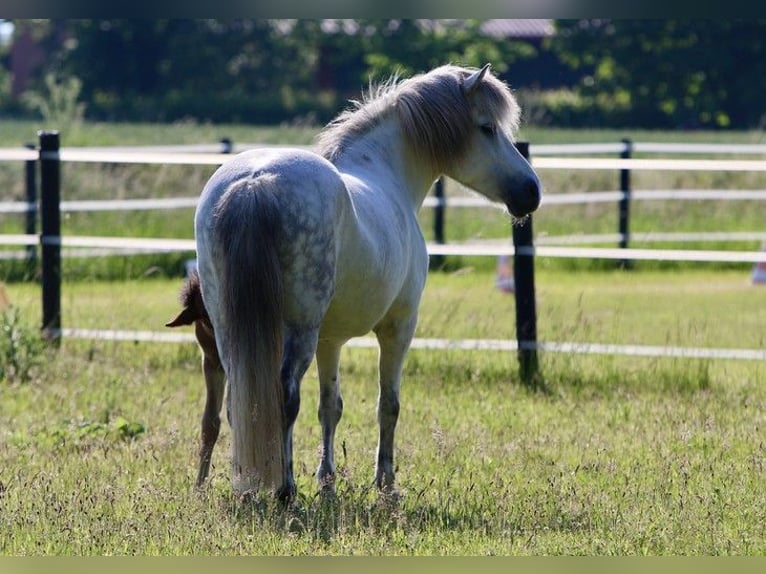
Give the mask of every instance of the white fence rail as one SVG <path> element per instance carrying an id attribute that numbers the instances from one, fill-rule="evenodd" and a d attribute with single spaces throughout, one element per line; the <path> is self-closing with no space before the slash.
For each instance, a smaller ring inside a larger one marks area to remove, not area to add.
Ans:
<path id="1" fill-rule="evenodd" d="M 670 261 L 738 263 L 759 263 L 766 262 L 766 252 L 760 251 L 694 250 L 620 248 L 574 247 L 547 245 L 539 245 L 529 248 L 516 248 L 513 244 L 487 243 L 457 243 L 441 244 L 430 242 L 427 245 L 429 255 L 458 256 L 487 256 L 492 257 L 522 255 L 541 257 L 575 259 L 589 258 L 593 259 Z M 196 249 L 194 240 L 179 239 L 141 238 L 102 236 L 64 236 L 57 238 L 41 238 L 37 235 L 27 234 L 0 235 L 3 244 L 17 246 L 29 246 L 47 244 L 59 245 L 65 248 L 87 248 L 121 250 L 127 250 L 138 253 L 181 252 L 193 253 Z"/>
<path id="2" fill-rule="evenodd" d="M 766 172 L 766 160 L 571 157 L 584 154 L 621 154 L 630 148 L 634 153 L 766 155 L 766 145 L 645 143 L 530 145 L 533 166 L 537 169 L 618 170 L 673 170 Z M 506 256 L 520 255 L 542 257 L 715 262 L 766 263 L 766 252 L 575 247 L 571 244 L 619 239 L 620 234 L 594 236 L 542 237 L 533 248 L 499 244 L 428 244 L 431 255 Z M 144 164 L 219 165 L 232 156 L 219 152 L 220 146 L 201 146 L 157 146 L 149 148 L 67 148 L 54 152 L 40 152 L 35 150 L 0 148 L 0 161 L 34 162 L 40 160 L 58 160 L 62 162 Z M 521 348 L 554 352 L 612 354 L 639 356 L 766 360 L 766 351 L 750 349 L 720 349 L 523 341 Z M 143 238 L 66 236 L 60 237 L 19 234 L 0 236 L 0 244 L 30 247 L 38 245 L 138 252 L 195 252 L 194 242 L 190 240 Z M 61 211 L 144 210 L 194 208 L 196 198 L 183 198 L 60 202 Z M 766 190 L 713 190 L 633 190 L 631 200 L 766 200 Z M 77 329 L 55 329 L 58 334 L 73 338 L 92 338 L 108 340 L 179 342 L 193 341 L 192 334 L 137 331 L 100 331 Z M 413 343 L 414 348 L 465 349 L 512 351 L 520 349 L 518 341 L 419 339 Z M 724 240 L 764 240 L 766 233 L 667 234 L 645 234 L 643 240 L 671 241 Z M 623 191 L 606 191 L 580 194 L 547 194 L 543 201 L 548 205 L 588 202 L 616 202 L 626 198 Z M 35 202 L 0 202 L 0 213 L 24 213 L 38 208 Z M 452 207 L 484 207 L 487 201 L 477 197 L 449 198 L 446 204 Z M 350 342 L 355 346 L 374 346 L 374 339 L 360 338 Z M 430 208 L 445 204 L 443 200 L 429 197 L 424 205 Z M 233 152 L 257 146 L 235 146 L 221 142 Z M 556 240 L 570 245 L 554 245 Z"/>
<path id="3" fill-rule="evenodd" d="M 557 342 L 539 342 L 534 346 L 536 350 L 560 353 L 597 354 L 663 358 L 731 359 L 736 360 L 766 360 L 766 350 L 695 347 L 680 347 Z M 64 328 L 61 333 L 65 338 L 125 342 L 176 343 L 193 343 L 197 340 L 192 333 L 133 330 L 107 330 Z M 433 350 L 490 351 L 512 352 L 520 349 L 516 340 L 495 339 L 463 339 L 417 338 L 412 342 L 411 348 Z M 369 337 L 360 337 L 349 340 L 346 346 L 356 348 L 378 348 L 377 338 Z"/>
<path id="4" fill-rule="evenodd" d="M 199 197 L 175 197 L 173 198 L 103 200 L 84 200 L 62 201 L 60 207 L 62 212 L 167 210 L 195 208 Z M 743 190 L 731 189 L 693 189 L 655 190 L 631 190 L 631 200 L 656 201 L 666 200 L 681 201 L 722 200 L 766 200 L 766 189 Z M 615 203 L 625 195 L 620 191 L 594 191 L 579 193 L 546 193 L 542 199 L 542 205 L 562 205 L 596 203 Z M 493 206 L 490 201 L 480 196 L 457 197 L 446 199 L 428 196 L 423 203 L 423 207 L 432 208 L 440 205 L 451 208 L 481 208 Z M 11 202 L 0 202 L 0 213 L 24 213 L 38 208 L 36 203 L 15 201 Z"/>

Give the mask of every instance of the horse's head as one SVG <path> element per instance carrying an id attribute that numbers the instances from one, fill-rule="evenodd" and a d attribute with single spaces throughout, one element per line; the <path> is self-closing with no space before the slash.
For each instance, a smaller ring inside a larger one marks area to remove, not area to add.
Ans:
<path id="1" fill-rule="evenodd" d="M 344 112 L 323 131 L 319 139 L 321 155 L 337 164 L 355 140 L 369 133 L 390 118 L 395 117 L 409 147 L 404 154 L 405 160 L 416 164 L 414 171 L 425 165 L 423 179 L 429 182 L 437 175 L 444 173 L 497 202 L 503 203 L 514 216 L 521 218 L 535 210 L 540 205 L 540 182 L 535 172 L 514 146 L 514 133 L 518 125 L 519 108 L 509 88 L 490 73 L 488 64 L 480 70 L 472 70 L 452 65 L 446 65 L 404 81 L 393 78 L 375 90 L 362 102 L 357 102 L 354 109 Z"/>
<path id="2" fill-rule="evenodd" d="M 198 273 L 194 270 L 187 278 L 183 285 L 180 296 L 180 301 L 183 309 L 171 320 L 166 323 L 167 327 L 178 327 L 194 324 L 196 339 L 205 354 L 210 357 L 214 357 L 219 360 L 212 323 L 203 302 Z"/>
<path id="3" fill-rule="evenodd" d="M 470 109 L 471 127 L 467 136 L 471 140 L 461 157 L 446 170 L 446 174 L 494 201 L 503 203 L 514 217 L 522 218 L 536 210 L 541 200 L 541 184 L 535 171 L 514 145 L 514 133 L 518 126 L 519 109 L 508 87 L 490 74 L 488 63 L 480 70 L 473 72 L 464 72 L 461 89 Z"/>

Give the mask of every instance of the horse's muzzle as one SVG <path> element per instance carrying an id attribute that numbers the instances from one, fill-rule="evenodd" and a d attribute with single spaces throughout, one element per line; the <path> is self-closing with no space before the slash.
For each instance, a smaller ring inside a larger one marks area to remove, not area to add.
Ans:
<path id="1" fill-rule="evenodd" d="M 515 186 L 511 187 L 510 200 L 506 202 L 508 209 L 514 217 L 522 218 L 533 212 L 539 207 L 541 200 L 541 187 L 538 178 L 528 178 L 520 182 L 515 182 Z"/>

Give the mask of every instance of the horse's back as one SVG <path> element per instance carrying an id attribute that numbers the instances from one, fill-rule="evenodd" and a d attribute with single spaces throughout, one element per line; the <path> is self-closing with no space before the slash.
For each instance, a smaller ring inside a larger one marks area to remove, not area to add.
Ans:
<path id="1" fill-rule="evenodd" d="M 338 247 L 338 222 L 348 207 L 347 190 L 336 168 L 328 161 L 314 153 L 299 149 L 274 149 L 267 148 L 243 152 L 221 166 L 208 181 L 202 193 L 195 218 L 199 264 L 205 301 L 217 298 L 215 282 L 220 261 L 225 255 L 226 246 L 216 245 L 218 213 L 230 194 L 256 194 L 263 209 L 268 208 L 272 220 L 271 227 L 282 271 L 285 306 L 285 318 L 287 322 L 319 325 L 334 290 L 335 264 Z"/>
<path id="2" fill-rule="evenodd" d="M 279 189 L 281 193 L 305 194 L 305 199 L 310 199 L 309 191 L 313 188 L 332 189 L 344 186 L 337 170 L 333 164 L 311 151 L 294 148 L 261 148 L 242 152 L 220 166 L 211 177 L 203 189 L 198 210 L 198 216 L 208 203 L 211 208 L 233 184 L 246 180 L 254 181 L 269 177 L 270 184 Z"/>

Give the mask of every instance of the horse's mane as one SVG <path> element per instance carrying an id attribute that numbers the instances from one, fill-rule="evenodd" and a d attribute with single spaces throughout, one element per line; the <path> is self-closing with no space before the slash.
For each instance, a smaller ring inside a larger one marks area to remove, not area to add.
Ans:
<path id="1" fill-rule="evenodd" d="M 469 142 L 470 130 L 474 127 L 471 112 L 471 103 L 462 90 L 463 80 L 476 70 L 446 64 L 427 73 L 403 80 L 395 76 L 376 86 L 372 86 L 362 101 L 352 101 L 352 107 L 340 113 L 318 136 L 319 153 L 334 163 L 342 156 L 352 142 L 378 125 L 391 114 L 395 114 L 413 151 L 427 159 L 436 167 L 442 168 L 464 152 Z M 482 112 L 515 130 L 518 123 L 519 109 L 508 87 L 502 82 L 490 74 L 486 74 L 480 86 Z"/>

